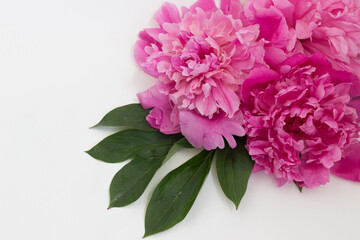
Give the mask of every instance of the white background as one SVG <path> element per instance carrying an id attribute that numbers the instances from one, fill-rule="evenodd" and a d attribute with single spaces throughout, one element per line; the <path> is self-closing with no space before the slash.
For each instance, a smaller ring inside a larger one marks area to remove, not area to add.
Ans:
<path id="1" fill-rule="evenodd" d="M 0 0 L 0 192 L 0 239 L 79 240 L 141 239 L 144 232 L 143 220 L 149 196 L 156 185 L 166 173 L 192 156 L 196 151 L 181 151 L 159 171 L 142 197 L 128 207 L 106 210 L 108 202 L 108 187 L 113 176 L 124 164 L 104 164 L 83 153 L 113 131 L 106 129 L 89 130 L 88 127 L 96 123 L 108 111 L 121 105 L 137 102 L 135 94 L 151 86 L 156 81 L 140 71 L 132 57 L 133 48 L 139 31 L 144 27 L 155 26 L 152 16 L 164 0 L 23 0 Z M 213 167 L 190 212 L 184 221 L 167 231 L 148 238 L 159 240 L 180 239 L 273 240 L 331 239 L 360 240 L 359 222 L 360 212 L 360 184 L 333 177 L 330 184 L 313 190 L 305 190 L 301 195 L 293 184 L 277 189 L 272 177 L 260 172 L 251 176 L 247 192 L 237 212 L 221 190 Z M 171 0 L 177 4 L 189 6 L 194 0 Z"/>

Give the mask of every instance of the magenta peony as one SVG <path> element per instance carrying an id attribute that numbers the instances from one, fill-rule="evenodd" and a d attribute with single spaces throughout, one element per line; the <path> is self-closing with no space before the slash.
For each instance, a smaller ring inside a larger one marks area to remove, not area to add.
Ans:
<path id="1" fill-rule="evenodd" d="M 242 89 L 242 97 L 245 104 L 245 124 L 248 135 L 248 146 L 249 152 L 256 164 L 263 167 L 268 174 L 274 174 L 279 186 L 287 182 L 295 181 L 301 185 L 310 188 L 316 187 L 328 182 L 330 170 L 334 164 L 345 157 L 342 152 L 358 142 L 358 133 L 360 129 L 357 123 L 358 117 L 356 110 L 349 105 L 353 96 L 351 88 L 357 85 L 359 79 L 351 73 L 343 71 L 334 70 L 324 55 L 319 53 L 309 57 L 299 54 L 292 56 L 281 64 L 276 71 L 265 68 L 255 68 L 244 82 Z"/>
<path id="2" fill-rule="evenodd" d="M 224 136 L 232 148 L 236 144 L 233 135 L 242 136 L 246 133 L 242 126 L 242 114 L 240 110 L 240 93 L 241 85 L 252 69 L 265 64 L 263 60 L 264 52 L 264 40 L 259 39 L 259 25 L 248 25 L 244 27 L 241 19 L 234 19 L 231 13 L 243 7 L 235 1 L 222 1 L 221 9 L 217 8 L 213 0 L 200 0 L 188 9 L 182 7 L 182 15 L 173 4 L 165 3 L 156 14 L 154 18 L 160 26 L 159 28 L 146 29 L 140 33 L 140 38 L 135 47 L 135 59 L 144 71 L 157 79 L 157 85 L 148 90 L 137 95 L 144 108 L 153 108 L 147 119 L 152 126 L 167 134 L 180 132 L 196 147 L 204 147 L 209 150 L 217 147 L 224 148 Z"/>
<path id="3" fill-rule="evenodd" d="M 249 0 L 244 7 L 244 15 L 250 24 L 260 24 L 260 37 L 264 37 L 268 42 L 265 47 L 266 51 L 265 59 L 269 65 L 275 65 L 280 63 L 289 56 L 301 52 L 309 56 L 317 52 L 321 52 L 326 55 L 335 68 L 353 72 L 360 76 L 360 15 L 360 0 Z"/>

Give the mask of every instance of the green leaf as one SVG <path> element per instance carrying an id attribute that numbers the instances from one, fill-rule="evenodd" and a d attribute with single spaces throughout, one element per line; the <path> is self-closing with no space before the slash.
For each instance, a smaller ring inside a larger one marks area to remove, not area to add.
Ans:
<path id="1" fill-rule="evenodd" d="M 227 145 L 223 150 L 219 149 L 216 152 L 216 161 L 217 173 L 220 184 L 222 189 L 225 194 L 235 205 L 237 210 L 240 202 L 246 191 L 249 178 L 254 165 L 254 161 L 251 158 L 245 146 L 246 141 L 245 138 L 241 138 L 236 148 L 232 149 Z"/>
<path id="2" fill-rule="evenodd" d="M 142 157 L 136 157 L 130 162 L 121 169 L 114 177 L 111 183 L 110 190 L 110 200 L 109 209 L 115 207 L 122 207 L 127 205 L 137 200 L 142 194 L 145 190 L 152 178 L 156 172 L 161 166 L 163 161 L 164 161 L 165 155 L 160 156 L 155 156 L 146 158 Z"/>
<path id="3" fill-rule="evenodd" d="M 141 156 L 145 158 L 156 156 L 166 155 L 175 142 L 176 142 L 182 137 L 180 134 L 172 135 L 166 135 L 161 133 L 157 131 L 143 131 L 133 129 L 135 130 L 124 130 L 109 136 L 103 140 L 98 144 L 90 150 L 86 152 L 96 159 L 106 162 L 111 163 L 116 163 L 121 162 L 136 156 Z"/>
<path id="4" fill-rule="evenodd" d="M 182 147 L 183 148 L 194 148 L 187 140 L 185 137 L 181 139 L 177 142 L 175 143 L 178 145 Z"/>
<path id="5" fill-rule="evenodd" d="M 300 192 L 301 193 L 302 193 L 303 187 L 300 187 L 296 181 L 294 181 L 294 183 L 297 187 Z"/>
<path id="6" fill-rule="evenodd" d="M 143 109 L 143 107 L 139 104 L 129 104 L 115 109 L 106 114 L 99 123 L 92 127 L 105 126 L 122 126 L 137 129 L 149 131 L 156 131 L 156 129 L 152 128 L 146 120 L 146 116 L 149 114 L 150 110 Z"/>
<path id="7" fill-rule="evenodd" d="M 139 130 L 126 130 L 114 134 L 106 138 L 88 152 L 94 158 L 110 163 L 120 162 L 129 159 L 134 159 L 123 167 L 114 177 L 111 183 L 110 190 L 110 201 L 109 208 L 125 206 L 137 200 L 142 194 L 156 172 L 161 166 L 170 149 L 182 136 L 180 135 L 165 135 L 159 132 L 151 132 Z"/>
<path id="8" fill-rule="evenodd" d="M 144 237 L 166 230 L 183 220 L 189 211 L 195 200 L 205 179 L 209 172 L 211 166 L 211 162 L 213 158 L 213 151 L 209 152 L 204 150 L 182 165 L 168 174 L 164 178 L 155 189 L 147 208 L 145 219 L 145 232 Z"/>

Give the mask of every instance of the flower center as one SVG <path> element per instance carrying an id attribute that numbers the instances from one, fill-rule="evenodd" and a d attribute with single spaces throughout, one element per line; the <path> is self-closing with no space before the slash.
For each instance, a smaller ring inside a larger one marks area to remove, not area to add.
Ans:
<path id="1" fill-rule="evenodd" d="M 299 134 L 300 133 L 302 134 L 303 132 L 300 127 L 306 122 L 306 119 L 305 119 L 298 117 L 293 117 L 287 116 L 285 120 L 285 124 L 283 128 L 287 133 Z"/>
<path id="2" fill-rule="evenodd" d="M 204 38 L 203 36 L 192 36 L 185 46 L 180 55 L 172 57 L 173 64 L 174 68 L 184 76 L 188 77 L 190 76 L 195 77 L 205 73 L 210 72 L 218 68 L 220 64 L 219 63 L 218 57 L 214 54 L 210 45 Z"/>

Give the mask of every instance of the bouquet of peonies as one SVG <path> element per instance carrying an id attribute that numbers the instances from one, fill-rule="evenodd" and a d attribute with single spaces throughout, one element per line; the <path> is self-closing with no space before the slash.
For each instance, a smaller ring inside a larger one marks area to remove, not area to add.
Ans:
<path id="1" fill-rule="evenodd" d="M 205 148 L 200 153 L 167 175 L 154 190 L 146 212 L 145 223 L 145 237 L 167 229 L 184 219 L 191 207 L 209 171 L 214 156 L 220 184 L 225 194 L 237 207 L 246 190 L 248 180 L 251 173 L 263 170 L 274 177 L 278 186 L 293 182 L 300 188 L 314 188 L 329 182 L 330 173 L 352 181 L 360 181 L 359 133 L 360 95 L 360 0 L 248 0 L 243 6 L 239 0 L 222 0 L 219 9 L 212 0 L 199 0 L 189 8 L 182 7 L 180 12 L 176 6 L 166 2 L 154 16 L 160 27 L 146 29 L 140 32 L 138 41 L 135 46 L 135 59 L 139 66 L 156 81 L 155 85 L 144 92 L 138 93 L 140 104 L 132 104 L 115 109 L 106 115 L 97 126 L 124 126 L 128 128 L 106 138 L 88 152 L 93 158 L 112 163 L 133 159 L 115 175 L 110 188 L 110 207 L 120 207 L 130 204 L 139 198 L 158 169 L 180 148 Z"/>

